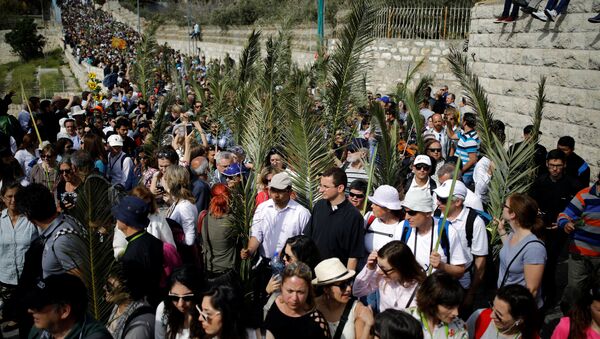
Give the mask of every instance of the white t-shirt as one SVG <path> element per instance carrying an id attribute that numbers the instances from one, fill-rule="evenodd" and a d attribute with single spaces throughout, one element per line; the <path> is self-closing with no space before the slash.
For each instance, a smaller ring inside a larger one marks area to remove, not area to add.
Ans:
<path id="1" fill-rule="evenodd" d="M 431 229 L 427 234 L 422 235 L 418 233 L 417 229 L 412 229 L 406 243 L 414 254 L 418 263 L 421 264 L 425 271 L 427 271 L 430 264 L 429 259 L 437 241 L 439 229 L 438 228 L 439 219 L 434 217 L 433 220 L 435 227 Z M 455 265 L 461 265 L 466 264 L 468 260 L 465 256 L 458 234 L 455 228 L 450 223 L 448 230 L 448 234 L 450 258 L 450 264 Z M 437 251 L 440 255 L 443 262 L 448 263 L 448 259 L 444 253 L 441 243 Z"/>
<path id="2" fill-rule="evenodd" d="M 484 256 L 488 255 L 488 239 L 485 226 L 485 222 L 479 217 L 475 218 L 473 229 L 471 248 L 469 250 L 466 232 L 466 224 L 469 212 L 468 208 L 463 208 L 461 212 L 454 220 L 450 220 L 453 226 L 458 233 L 464 255 L 468 261 L 465 265 L 467 269 L 471 264 L 473 260 L 473 255 L 480 256 Z M 470 272 L 466 271 L 464 275 L 459 280 L 464 289 L 470 287 L 471 281 Z"/>
<path id="3" fill-rule="evenodd" d="M 196 206 L 188 200 L 180 200 L 175 206 L 171 206 L 170 211 L 172 211 L 165 216 L 177 222 L 182 228 L 184 232 L 185 240 L 185 244 L 189 246 L 193 245 L 195 241 L 196 237 L 197 230 L 196 225 L 198 217 L 198 212 Z"/>
<path id="4" fill-rule="evenodd" d="M 368 222 L 374 212 L 368 212 L 365 216 L 365 230 L 366 230 L 364 238 L 365 248 L 368 254 L 374 250 L 377 251 L 389 242 L 395 240 L 401 240 L 402 230 L 402 221 L 392 224 L 384 224 L 379 218 L 375 218 L 369 228 Z"/>

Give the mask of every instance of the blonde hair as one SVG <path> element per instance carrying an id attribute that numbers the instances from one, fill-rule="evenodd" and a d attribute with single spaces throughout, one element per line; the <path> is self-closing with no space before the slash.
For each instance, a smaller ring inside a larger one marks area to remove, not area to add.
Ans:
<path id="1" fill-rule="evenodd" d="M 195 200 L 190 190 L 190 177 L 189 173 L 187 169 L 181 166 L 175 165 L 171 165 L 165 170 L 164 177 L 165 185 L 168 190 L 170 195 L 177 200 L 183 199 L 195 203 Z"/>

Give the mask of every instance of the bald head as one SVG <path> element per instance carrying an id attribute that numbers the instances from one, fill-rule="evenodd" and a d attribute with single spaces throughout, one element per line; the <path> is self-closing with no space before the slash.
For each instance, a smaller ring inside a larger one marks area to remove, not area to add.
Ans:
<path id="1" fill-rule="evenodd" d="M 191 160 L 190 167 L 194 173 L 198 176 L 203 176 L 207 175 L 208 167 L 208 161 L 206 157 L 203 156 L 199 156 Z"/>

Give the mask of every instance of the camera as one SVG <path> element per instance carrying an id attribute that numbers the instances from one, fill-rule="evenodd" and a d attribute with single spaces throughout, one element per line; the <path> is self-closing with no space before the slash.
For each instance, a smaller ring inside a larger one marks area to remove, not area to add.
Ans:
<path id="1" fill-rule="evenodd" d="M 70 204 L 75 205 L 77 200 L 77 194 L 74 192 L 66 192 L 61 195 L 61 200 L 63 204 Z"/>

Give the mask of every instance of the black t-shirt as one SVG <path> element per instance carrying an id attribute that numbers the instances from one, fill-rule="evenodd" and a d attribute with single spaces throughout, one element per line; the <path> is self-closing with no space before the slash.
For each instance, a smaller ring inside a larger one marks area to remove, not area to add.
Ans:
<path id="1" fill-rule="evenodd" d="M 578 191 L 584 188 L 574 179 L 564 174 L 562 178 L 555 182 L 551 180 L 549 174 L 545 174 L 534 182 L 529 193 L 537 203 L 541 212 L 543 212 L 543 219 L 546 226 L 550 226 L 551 224 L 556 222 L 558 214 L 564 210 L 568 204 Z"/>
<path id="2" fill-rule="evenodd" d="M 158 304 L 160 287 L 160 282 L 163 270 L 163 242 L 145 231 L 140 231 L 126 238 L 128 243 L 124 254 L 121 259 L 124 271 L 127 277 L 129 286 L 143 292 L 144 295 L 148 296 L 151 304 Z"/>
<path id="3" fill-rule="evenodd" d="M 277 302 L 274 302 L 269 311 L 265 320 L 265 328 L 273 334 L 274 338 L 279 339 L 303 339 L 308 338 L 315 339 L 324 338 L 322 339 L 331 338 L 328 325 L 323 315 L 316 309 L 300 317 L 290 317 L 282 313 L 277 305 Z"/>
<path id="4" fill-rule="evenodd" d="M 363 257 L 365 253 L 364 240 L 364 220 L 359 211 L 346 200 L 333 209 L 329 201 L 323 199 L 317 202 L 313 208 L 312 215 L 304 230 L 304 234 L 311 238 L 316 244 L 320 252 L 321 260 L 335 257 L 339 258 L 345 266 L 349 258 L 359 258 Z"/>
<path id="5" fill-rule="evenodd" d="M 567 158 L 565 173 L 575 179 L 584 187 L 588 187 L 590 182 L 590 168 L 586 161 L 574 152 Z"/>

